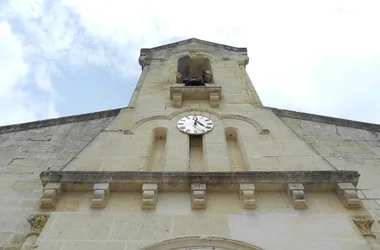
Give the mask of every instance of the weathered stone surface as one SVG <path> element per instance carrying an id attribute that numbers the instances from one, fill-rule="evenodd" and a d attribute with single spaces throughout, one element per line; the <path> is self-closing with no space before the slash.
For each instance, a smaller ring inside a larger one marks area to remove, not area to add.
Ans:
<path id="1" fill-rule="evenodd" d="M 146 171 L 59 171 L 43 171 L 40 175 L 43 184 L 56 182 L 61 183 L 142 183 L 146 182 L 161 183 L 171 183 L 174 181 L 177 183 L 206 183 L 210 184 L 227 183 L 286 183 L 290 182 L 294 183 L 315 184 L 336 184 L 340 182 L 348 182 L 356 185 L 360 176 L 357 171 L 340 170 L 342 171 L 244 171 L 234 172 L 230 171 L 226 172 L 196 172 L 156 171 L 152 172 Z"/>
<path id="2" fill-rule="evenodd" d="M 140 249 L 150 244 L 156 244 L 160 249 L 175 248 L 163 241 L 178 242 L 207 242 L 212 248 L 214 242 L 227 249 L 334 249 L 361 250 L 368 249 L 368 244 L 353 225 L 352 216 L 372 215 L 374 221 L 380 220 L 379 174 L 380 164 L 379 136 L 380 126 L 296 112 L 264 108 L 245 69 L 248 62 L 247 50 L 194 39 L 189 39 L 181 42 L 150 49 L 142 49 L 139 60 L 143 70 L 128 108 L 4 127 L 0 127 L 0 247 L 19 247 L 30 228 L 27 221 L 28 215 L 48 212 L 50 217 L 35 245 L 39 249 Z M 213 79 L 210 89 L 222 91 L 202 99 L 202 95 L 194 89 L 189 90 L 194 98 L 178 93 L 173 107 L 170 88 L 176 80 L 179 59 L 186 56 L 197 62 L 207 58 L 210 62 Z M 191 149 L 189 137 L 177 130 L 176 123 L 182 116 L 195 113 L 210 117 L 216 124 L 212 132 L 205 135 L 196 149 Z M 147 163 L 156 157 L 151 155 L 156 128 L 167 130 L 166 145 L 156 152 L 166 152 L 161 167 L 153 170 Z M 54 202 L 54 209 L 43 210 L 39 199 L 45 191 L 58 190 L 64 191 Z M 353 211 L 346 208 L 344 203 L 361 202 L 365 205 Z M 195 166 L 190 164 L 190 157 L 195 151 L 202 164 Z M 202 201 L 202 209 L 192 209 L 193 200 Z M 373 236 L 379 236 L 380 229 L 373 223 Z M 93 202 L 103 205 L 101 210 L 91 209 Z M 204 247 L 207 245 L 187 246 L 183 244 L 175 247 Z M 294 208 L 305 208 L 306 202 L 308 210 L 300 211 Z M 49 189 L 52 185 L 60 188 Z"/>

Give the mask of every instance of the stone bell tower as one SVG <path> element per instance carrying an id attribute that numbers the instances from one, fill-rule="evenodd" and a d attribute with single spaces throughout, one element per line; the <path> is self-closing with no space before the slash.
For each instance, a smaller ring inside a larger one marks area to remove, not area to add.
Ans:
<path id="1" fill-rule="evenodd" d="M 44 188 L 41 203 L 41 209 L 54 209 L 63 193 L 68 196 L 78 197 L 77 191 L 91 194 L 80 200 L 79 216 L 71 216 L 67 213 L 59 214 L 46 232 L 46 236 L 59 237 L 57 231 L 74 238 L 82 236 L 109 242 L 125 242 L 125 249 L 157 250 L 162 249 L 279 249 L 306 249 L 304 244 L 294 247 L 304 229 L 313 234 L 303 239 L 308 249 L 310 242 L 350 241 L 355 233 L 347 221 L 350 208 L 361 212 L 361 203 L 355 191 L 359 178 L 358 172 L 351 170 L 339 170 L 303 140 L 270 109 L 263 106 L 246 71 L 248 61 L 247 48 L 238 48 L 195 39 L 188 40 L 149 49 L 142 49 L 139 60 L 142 72 L 128 107 L 120 110 L 116 117 L 67 164 L 58 171 L 45 171 L 40 174 Z M 340 249 L 340 243 L 331 249 Z M 330 223 L 334 226 L 325 228 Z M 312 215 L 318 213 L 318 218 Z"/>

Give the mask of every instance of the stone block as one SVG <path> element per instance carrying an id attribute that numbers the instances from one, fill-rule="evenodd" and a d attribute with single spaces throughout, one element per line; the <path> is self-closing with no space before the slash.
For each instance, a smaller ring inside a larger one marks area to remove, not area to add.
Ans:
<path id="1" fill-rule="evenodd" d="M 253 183 L 243 183 L 245 184 L 240 184 L 239 195 L 240 198 L 243 204 L 243 208 L 249 209 L 253 209 L 256 208 L 255 195 L 255 188 Z"/>
<path id="2" fill-rule="evenodd" d="M 194 209 L 205 209 L 207 205 L 206 200 L 206 184 L 196 183 L 192 183 L 191 186 L 191 207 Z"/>
<path id="3" fill-rule="evenodd" d="M 47 208 L 54 209 L 62 192 L 61 183 L 53 183 L 49 182 L 51 183 L 47 183 L 43 189 L 43 193 L 41 198 L 40 201 L 40 207 L 43 208 Z"/>
<path id="4" fill-rule="evenodd" d="M 4 173 L 0 175 L 0 188 L 11 188 L 22 175 L 20 174 L 6 173 Z"/>
<path id="5" fill-rule="evenodd" d="M 114 242 L 110 241 L 106 242 L 107 241 L 101 242 L 97 241 L 95 242 L 87 241 L 89 242 L 83 241 L 69 241 L 71 242 L 66 242 L 61 249 L 62 250 L 102 250 L 106 249 L 115 250 L 124 250 L 125 244 L 124 242 Z"/>
<path id="6" fill-rule="evenodd" d="M 115 216 L 114 225 L 110 235 L 110 238 L 114 240 L 132 241 L 137 240 L 145 240 L 143 241 L 153 240 L 157 241 L 171 237 L 172 233 L 173 223 L 173 217 L 169 215 L 164 215 L 152 214 L 121 214 Z"/>
<path id="7" fill-rule="evenodd" d="M 108 240 L 111 229 L 114 222 L 114 216 L 109 214 L 98 214 L 100 213 L 92 214 L 85 214 L 61 213 L 55 218 L 54 223 L 50 226 L 49 230 L 43 232 L 40 237 L 44 240 L 84 240 L 82 239 L 91 240 Z"/>
<path id="8" fill-rule="evenodd" d="M 367 199 L 376 199 L 380 200 L 380 190 L 362 190 L 363 193 Z"/>
<path id="9" fill-rule="evenodd" d="M 307 206 L 305 197 L 304 192 L 304 188 L 303 184 L 299 183 L 289 183 L 288 186 L 288 195 L 291 200 L 291 202 L 293 206 L 293 208 L 298 209 L 303 209 L 307 208 Z"/>
<path id="10" fill-rule="evenodd" d="M 145 209 L 152 209 L 156 208 L 156 206 L 158 198 L 158 185 L 156 184 L 151 184 L 145 183 L 147 184 L 143 184 L 142 189 L 142 208 Z"/>
<path id="11" fill-rule="evenodd" d="M 92 201 L 91 208 L 102 208 L 106 207 L 109 198 L 110 192 L 109 183 L 95 183 L 93 187 L 93 197 Z"/>
<path id="12" fill-rule="evenodd" d="M 225 237 L 230 238 L 229 221 L 227 215 L 216 215 L 202 216 L 192 215 L 190 216 L 174 216 L 173 227 L 173 231 L 172 236 L 175 237 L 190 235 L 216 235 L 220 237 Z"/>
<path id="13" fill-rule="evenodd" d="M 361 207 L 361 202 L 358 196 L 357 195 L 357 190 L 355 186 L 351 183 L 338 183 L 337 188 L 338 195 L 346 208 L 350 209 L 352 208 L 356 209 Z"/>

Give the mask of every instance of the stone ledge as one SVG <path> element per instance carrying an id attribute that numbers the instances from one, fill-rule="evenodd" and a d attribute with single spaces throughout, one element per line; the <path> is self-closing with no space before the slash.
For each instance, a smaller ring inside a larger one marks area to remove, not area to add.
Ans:
<path id="1" fill-rule="evenodd" d="M 272 107 L 264 107 L 264 108 L 272 110 L 276 115 L 283 117 L 287 117 L 296 119 L 305 120 L 323 123 L 328 124 L 359 129 L 364 129 L 364 130 L 380 132 L 380 124 L 376 124 L 357 121 L 339 118 L 325 116 L 313 114 L 294 111 L 274 108 Z"/>
<path id="2" fill-rule="evenodd" d="M 0 134 L 2 134 L 21 131 L 40 128 L 65 124 L 98 119 L 112 117 L 117 116 L 121 110 L 121 108 L 116 109 L 90 113 L 63 117 L 51 119 L 35 121 L 26 123 L 8 125 L 4 126 L 0 126 Z"/>
<path id="3" fill-rule="evenodd" d="M 222 87 L 218 86 L 212 86 L 208 85 L 204 86 L 185 86 L 181 84 L 175 84 L 170 87 L 170 98 L 173 99 L 173 94 L 176 93 L 181 93 L 183 94 L 185 98 L 191 96 L 195 95 L 200 97 L 193 99 L 208 99 L 210 93 L 218 93 L 220 98 L 222 95 Z M 203 94 L 206 94 L 203 96 L 199 96 Z"/>
<path id="4" fill-rule="evenodd" d="M 156 171 L 152 172 L 140 171 L 52 171 L 45 171 L 41 172 L 40 177 L 41 181 L 44 186 L 48 183 L 53 182 L 63 183 L 82 184 L 109 183 L 125 184 L 129 183 L 134 184 L 152 183 L 165 184 L 189 184 L 194 183 L 217 184 L 263 183 L 276 184 L 299 183 L 305 184 L 310 186 L 318 184 L 324 185 L 342 183 L 351 183 L 355 186 L 357 185 L 360 175 L 357 171 L 350 171 L 343 170 L 339 171 L 252 171 L 230 172 L 180 172 Z"/>

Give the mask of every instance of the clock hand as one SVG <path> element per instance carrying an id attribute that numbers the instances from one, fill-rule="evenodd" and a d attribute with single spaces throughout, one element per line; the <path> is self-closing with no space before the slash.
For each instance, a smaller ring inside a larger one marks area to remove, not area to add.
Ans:
<path id="1" fill-rule="evenodd" d="M 196 121 L 198 124 L 204 127 L 205 127 L 203 124 L 198 121 Z"/>

